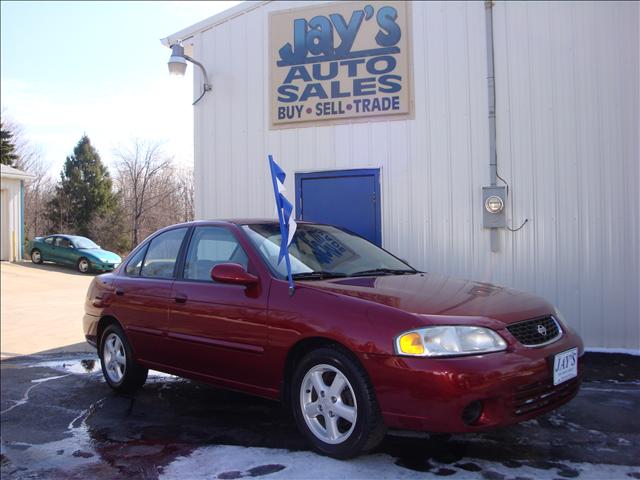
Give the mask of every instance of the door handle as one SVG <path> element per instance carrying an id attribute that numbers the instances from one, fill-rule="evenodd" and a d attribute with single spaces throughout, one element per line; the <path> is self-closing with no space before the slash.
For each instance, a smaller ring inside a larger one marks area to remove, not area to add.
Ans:
<path id="1" fill-rule="evenodd" d="M 187 299 L 187 296 L 183 294 L 176 294 L 173 298 L 175 303 L 183 304 L 186 303 Z"/>
<path id="2" fill-rule="evenodd" d="M 123 296 L 125 294 L 124 290 L 120 289 L 116 289 L 115 291 L 116 295 L 121 296 Z"/>

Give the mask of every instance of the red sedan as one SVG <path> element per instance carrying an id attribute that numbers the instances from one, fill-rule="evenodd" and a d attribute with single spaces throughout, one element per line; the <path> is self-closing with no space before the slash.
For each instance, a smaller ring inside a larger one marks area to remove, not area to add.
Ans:
<path id="1" fill-rule="evenodd" d="M 144 385 L 149 368 L 288 403 L 301 431 L 319 452 L 344 459 L 372 449 L 381 441 L 387 428 L 436 432 L 472 432 L 523 421 L 555 409 L 575 396 L 580 385 L 582 342 L 553 306 L 538 297 L 485 283 L 450 278 L 419 271 L 361 237 L 337 227 L 300 222 L 289 251 L 296 289 L 290 296 L 284 261 L 278 263 L 280 232 L 278 224 L 270 221 L 222 221 L 179 224 L 157 232 L 136 248 L 116 271 L 94 278 L 86 299 L 84 325 L 86 339 L 98 349 L 106 382 L 117 391 L 131 391 Z"/>

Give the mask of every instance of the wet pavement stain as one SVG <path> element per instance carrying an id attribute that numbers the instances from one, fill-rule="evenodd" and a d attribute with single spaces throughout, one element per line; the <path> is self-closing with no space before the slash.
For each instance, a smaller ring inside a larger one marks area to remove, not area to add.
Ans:
<path id="1" fill-rule="evenodd" d="M 285 469 L 287 467 L 283 465 L 272 464 L 267 465 L 262 465 L 248 470 L 249 476 L 254 477 L 258 477 L 278 472 Z"/>
<path id="2" fill-rule="evenodd" d="M 284 470 L 287 466 L 276 464 L 269 464 L 255 467 L 243 472 L 241 471 L 229 471 L 218 474 L 217 478 L 223 480 L 233 480 L 242 478 L 255 477 L 259 477 L 272 474 Z"/>
<path id="3" fill-rule="evenodd" d="M 411 470 L 419 472 L 429 472 L 434 468 L 425 457 L 409 457 L 407 458 L 400 458 L 395 461 L 395 464 L 401 467 Z"/>
<path id="4" fill-rule="evenodd" d="M 434 471 L 434 474 L 438 476 L 449 476 L 457 474 L 456 470 L 454 470 L 447 468 L 439 468 L 438 470 Z"/>
<path id="5" fill-rule="evenodd" d="M 482 468 L 476 464 L 471 462 L 467 462 L 469 463 L 462 463 L 455 464 L 455 467 L 459 468 L 466 471 L 473 472 L 477 472 L 482 470 Z"/>
<path id="6" fill-rule="evenodd" d="M 76 450 L 78 451 L 73 452 L 72 456 L 76 457 L 89 458 L 93 457 L 95 455 L 91 453 L 79 450 Z"/>
<path id="7" fill-rule="evenodd" d="M 579 477 L 580 473 L 576 470 L 574 469 L 568 468 L 564 465 L 558 472 L 558 476 L 565 478 L 575 478 Z"/>
<path id="8" fill-rule="evenodd" d="M 484 470 L 486 471 L 482 471 L 482 478 L 488 480 L 505 480 L 505 475 L 501 473 L 489 470 Z"/>
<path id="9" fill-rule="evenodd" d="M 219 474 L 216 478 L 223 480 L 233 480 L 237 479 L 242 478 L 243 474 L 241 471 L 227 471 L 229 472 L 224 472 Z"/>
<path id="10" fill-rule="evenodd" d="M 2 478 L 112 478 L 116 476 L 140 478 L 158 478 L 166 467 L 179 458 L 186 458 L 200 448 L 219 445 L 266 448 L 305 453 L 310 448 L 297 430 L 289 414 L 277 403 L 215 388 L 169 375 L 152 372 L 145 387 L 134 395 L 116 395 L 104 383 L 99 362 L 95 357 L 65 355 L 2 362 L 2 411 L 11 410 L 2 416 Z M 427 436 L 420 438 L 397 436 L 392 431 L 372 454 L 387 456 L 391 464 L 406 471 L 442 477 L 471 474 L 488 480 L 532 479 L 531 469 L 544 473 L 546 478 L 593 478 L 565 463 L 600 462 L 631 467 L 622 476 L 640 480 L 640 421 L 635 412 L 640 411 L 640 384 L 636 384 L 631 367 L 635 365 L 640 372 L 640 360 L 625 359 L 625 376 L 630 383 L 605 383 L 605 364 L 599 361 L 593 383 L 586 383 L 581 394 L 568 405 L 549 415 L 511 427 L 476 434 Z M 210 478 L 243 478 L 275 475 L 289 471 L 284 462 L 212 472 Z M 15 406 L 32 385 L 41 385 L 32 390 L 24 404 Z M 49 452 L 51 459 L 45 462 L 35 461 L 42 452 Z"/>

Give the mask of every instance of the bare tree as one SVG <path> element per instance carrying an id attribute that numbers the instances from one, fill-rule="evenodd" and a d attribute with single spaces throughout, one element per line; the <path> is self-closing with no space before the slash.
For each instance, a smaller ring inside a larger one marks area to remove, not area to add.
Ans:
<path id="1" fill-rule="evenodd" d="M 193 220 L 195 212 L 194 205 L 194 188 L 193 167 L 176 167 L 174 171 L 173 181 L 174 185 L 172 202 L 176 223 L 181 222 L 185 222 Z"/>
<path id="2" fill-rule="evenodd" d="M 123 197 L 125 210 L 130 218 L 131 238 L 132 247 L 136 246 L 142 238 L 141 231 L 155 209 L 173 194 L 174 186 L 172 180 L 172 159 L 165 154 L 159 143 L 135 139 L 130 147 L 120 149 L 115 152 L 116 160 L 115 168 L 117 172 L 116 179 L 118 189 Z"/>
<path id="3" fill-rule="evenodd" d="M 25 239 L 31 239 L 36 236 L 50 233 L 52 226 L 46 215 L 46 205 L 53 195 L 54 191 L 54 182 L 50 175 L 50 164 L 43 159 L 41 148 L 30 141 L 23 127 L 11 118 L 7 118 L 6 112 L 2 110 L 2 121 L 6 128 L 12 132 L 16 152 L 19 158 L 16 162 L 16 168 L 36 176 L 25 184 L 24 196 L 25 216 Z"/>

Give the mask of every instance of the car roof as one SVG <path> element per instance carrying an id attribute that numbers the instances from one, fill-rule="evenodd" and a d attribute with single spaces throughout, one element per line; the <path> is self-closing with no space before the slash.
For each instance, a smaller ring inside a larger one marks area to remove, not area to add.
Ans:
<path id="1" fill-rule="evenodd" d="M 69 239 L 77 239 L 81 238 L 84 239 L 88 239 L 88 237 L 81 236 L 77 235 L 61 234 L 57 233 L 58 234 L 52 234 L 45 237 L 45 238 L 52 237 L 63 237 Z"/>
<path id="2" fill-rule="evenodd" d="M 197 225 L 202 224 L 221 223 L 225 223 L 237 225 L 258 224 L 278 224 L 278 220 L 271 218 L 233 218 L 231 219 L 219 219 L 197 220 L 189 222 L 186 222 L 180 225 Z M 300 220 L 296 220 L 296 224 L 311 224 L 315 222 L 304 221 Z"/>

